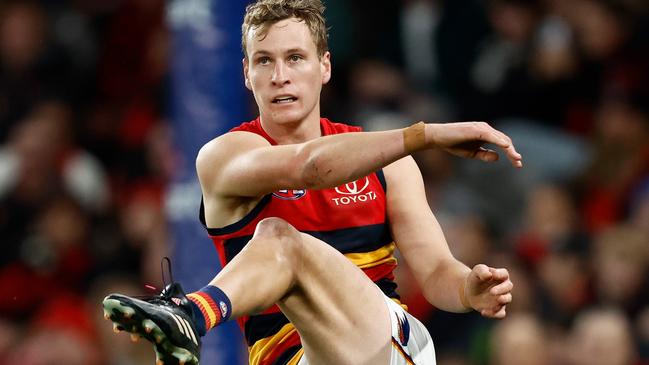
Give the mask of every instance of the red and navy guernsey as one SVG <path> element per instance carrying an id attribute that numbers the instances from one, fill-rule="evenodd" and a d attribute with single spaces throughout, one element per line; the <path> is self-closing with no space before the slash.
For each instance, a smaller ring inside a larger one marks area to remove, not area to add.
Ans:
<path id="1" fill-rule="evenodd" d="M 218 252 L 222 265 L 227 264 L 237 255 L 251 238 L 258 222 L 264 218 L 277 217 L 284 219 L 300 231 L 311 235 L 327 243 L 339 251 L 365 272 L 367 276 L 377 284 L 387 296 L 398 299 L 393 273 L 397 263 L 393 255 L 395 246 L 386 217 L 386 185 L 382 169 L 363 178 L 334 188 L 321 190 L 285 189 L 264 196 L 254 209 L 239 221 L 221 228 L 206 228 Z M 260 314 L 237 319 L 242 328 L 249 348 L 251 365 L 296 364 L 302 354 L 299 335 L 276 305 Z M 322 136 L 361 131 L 360 127 L 337 123 L 321 118 L 320 123 Z M 261 135 L 273 145 L 278 145 L 262 128 L 259 118 L 231 129 L 231 131 L 243 131 Z M 201 205 L 200 219 L 205 226 L 204 212 Z"/>

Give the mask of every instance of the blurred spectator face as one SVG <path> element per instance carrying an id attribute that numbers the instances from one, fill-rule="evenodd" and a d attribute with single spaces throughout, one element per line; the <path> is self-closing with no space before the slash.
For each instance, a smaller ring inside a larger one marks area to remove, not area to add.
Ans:
<path id="1" fill-rule="evenodd" d="M 496 365 L 544 365 L 548 364 L 547 353 L 547 345 L 543 328 L 535 316 L 528 314 L 515 314 L 503 321 L 498 323 L 494 329 L 492 344 L 493 344 L 492 353 L 491 364 Z"/>
<path id="2" fill-rule="evenodd" d="M 573 365 L 632 365 L 634 358 L 632 340 L 630 334 L 631 328 L 623 314 L 616 310 L 595 310 L 580 314 L 575 323 L 572 332 L 572 349 L 570 356 Z"/>
<path id="3" fill-rule="evenodd" d="M 53 142 L 56 138 L 58 130 L 56 123 L 53 119 L 45 118 L 38 116 L 33 116 L 23 121 L 12 136 L 10 143 L 20 157 L 23 168 L 26 172 L 31 172 L 38 169 L 53 170 L 58 150 L 57 146 Z"/>
<path id="4" fill-rule="evenodd" d="M 34 200 L 57 184 L 53 180 L 58 173 L 59 163 L 66 145 L 69 135 L 67 108 L 61 104 L 55 103 L 42 103 L 24 120 L 12 132 L 8 144 L 17 156 L 20 166 L 18 185 L 18 194 L 25 200 Z"/>
<path id="5" fill-rule="evenodd" d="M 546 243 L 550 244 L 569 235 L 575 229 L 575 209 L 566 191 L 556 186 L 541 186 L 534 189 L 529 195 L 526 216 L 526 226 L 529 231 Z"/>
<path id="6" fill-rule="evenodd" d="M 582 47 L 589 56 L 598 59 L 605 58 L 611 55 L 621 47 L 625 38 L 625 30 L 616 15 L 598 0 L 577 0 L 572 3 L 572 18 L 576 31 L 578 40 Z"/>
<path id="7" fill-rule="evenodd" d="M 569 314 L 579 309 L 586 299 L 586 295 L 588 283 L 587 271 L 585 269 L 583 261 L 577 254 L 553 252 L 544 259 L 539 265 L 538 270 L 538 274 L 544 286 L 550 295 L 553 303 L 561 309 L 565 313 Z"/>
<path id="8" fill-rule="evenodd" d="M 14 131 L 9 142 L 11 146 L 18 154 L 21 160 L 21 163 L 27 171 L 31 171 L 35 169 L 41 169 L 50 170 L 55 167 L 56 161 L 69 139 L 69 109 L 63 104 L 56 102 L 45 102 L 36 106 L 28 116 L 20 124 Z"/>
<path id="9" fill-rule="evenodd" d="M 491 3 L 489 14 L 490 22 L 494 28 L 501 36 L 510 41 L 517 44 L 525 43 L 530 37 L 535 28 L 537 16 L 533 7 L 520 1 L 502 0 L 496 0 Z"/>
<path id="10" fill-rule="evenodd" d="M 0 55 L 2 62 L 11 69 L 18 70 L 29 67 L 39 55 L 45 44 L 45 30 L 47 26 L 47 21 L 41 8 L 37 5 L 28 3 L 15 2 L 11 4 L 0 13 Z"/>
<path id="11" fill-rule="evenodd" d="M 628 226 L 619 226 L 604 232 L 596 239 L 594 257 L 594 271 L 597 294 L 604 303 L 621 305 L 626 304 L 635 297 L 646 279 L 649 256 L 649 240 L 643 232 Z"/>
<path id="12" fill-rule="evenodd" d="M 164 219 L 160 205 L 160 197 L 153 191 L 144 189 L 135 192 L 120 212 L 120 216 L 122 229 L 126 237 L 131 244 L 139 245 L 148 241 L 151 237 L 155 237 L 155 232 L 161 229 Z"/>
<path id="13" fill-rule="evenodd" d="M 643 145 L 649 134 L 649 120 L 646 115 L 623 100 L 609 99 L 605 99 L 599 109 L 596 118 L 597 129 L 602 139 L 608 144 L 629 149 L 634 149 Z"/>
<path id="14" fill-rule="evenodd" d="M 18 158 L 19 166 L 16 194 L 24 201 L 36 202 L 44 196 L 54 185 L 52 180 L 56 173 L 56 164 L 57 148 L 50 143 L 56 127 L 51 120 L 40 118 L 31 118 L 22 122 L 12 134 L 9 143 Z"/>
<path id="15" fill-rule="evenodd" d="M 575 71 L 577 62 L 576 56 L 573 45 L 573 34 L 568 24 L 563 19 L 556 17 L 547 17 L 540 26 L 537 33 L 532 57 L 530 59 L 532 69 L 541 79 L 548 80 L 556 80 L 570 75 Z"/>
<path id="16" fill-rule="evenodd" d="M 41 219 L 40 226 L 43 233 L 48 239 L 47 241 L 58 251 L 63 252 L 71 246 L 78 245 L 83 243 L 87 233 L 88 226 L 86 222 L 86 218 L 80 208 L 69 199 L 62 198 L 56 200 L 48 206 Z"/>

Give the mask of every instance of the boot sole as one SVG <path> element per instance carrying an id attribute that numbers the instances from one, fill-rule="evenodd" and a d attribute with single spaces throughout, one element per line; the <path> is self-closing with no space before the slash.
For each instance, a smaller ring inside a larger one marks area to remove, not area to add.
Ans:
<path id="1" fill-rule="evenodd" d="M 156 365 L 199 365 L 199 361 L 197 357 L 188 350 L 174 345 L 158 325 L 146 316 L 143 310 L 136 306 L 131 306 L 118 300 L 106 297 L 103 302 L 104 318 L 111 320 L 114 324 L 114 330 L 119 331 L 125 331 L 133 334 L 132 339 L 137 340 L 133 335 L 139 336 L 144 338 L 153 344 L 156 355 Z"/>

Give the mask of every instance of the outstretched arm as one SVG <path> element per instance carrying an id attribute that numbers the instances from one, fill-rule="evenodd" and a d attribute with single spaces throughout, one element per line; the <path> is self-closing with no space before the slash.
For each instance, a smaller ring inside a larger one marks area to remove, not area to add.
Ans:
<path id="1" fill-rule="evenodd" d="M 197 170 L 205 193 L 225 196 L 258 197 L 282 188 L 300 188 L 319 189 L 333 187 L 359 178 L 368 174 L 418 150 L 434 148 L 441 148 L 461 157 L 493 161 L 498 160 L 498 154 L 482 146 L 487 143 L 494 144 L 503 150 L 514 166 L 522 167 L 521 158 L 507 136 L 482 122 L 463 122 L 465 123 L 429 124 L 419 123 L 407 128 L 378 132 L 347 133 L 317 138 L 304 143 L 276 146 L 272 146 L 260 136 L 245 132 L 228 133 L 206 144 L 199 153 L 197 160 Z"/>
<path id="2" fill-rule="evenodd" d="M 387 182 L 388 215 L 393 235 L 398 247 L 411 269 L 427 300 L 438 308 L 448 311 L 461 312 L 476 310 L 486 317 L 501 318 L 505 316 L 506 306 L 512 299 L 511 291 L 513 286 L 506 269 L 496 269 L 480 264 L 471 269 L 454 258 L 450 251 L 441 228 L 427 203 L 422 178 L 417 165 L 411 157 L 406 157 L 390 165 L 384 169 Z"/>

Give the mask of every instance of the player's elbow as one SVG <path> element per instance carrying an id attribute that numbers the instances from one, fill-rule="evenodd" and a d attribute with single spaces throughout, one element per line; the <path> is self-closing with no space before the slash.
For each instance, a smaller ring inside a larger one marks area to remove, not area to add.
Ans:
<path id="1" fill-rule="evenodd" d="M 326 182 L 325 178 L 327 173 L 321 165 L 320 167 L 320 161 L 318 161 L 317 156 L 315 156 L 306 161 L 302 172 L 301 177 L 304 184 L 305 188 L 310 189 L 320 189 L 326 186 Z"/>
<path id="2" fill-rule="evenodd" d="M 298 167 L 294 172 L 300 186 L 307 189 L 320 189 L 327 186 L 327 177 L 332 171 L 325 166 L 322 156 L 309 144 L 307 143 L 300 146 L 296 156 L 296 166 Z"/>

